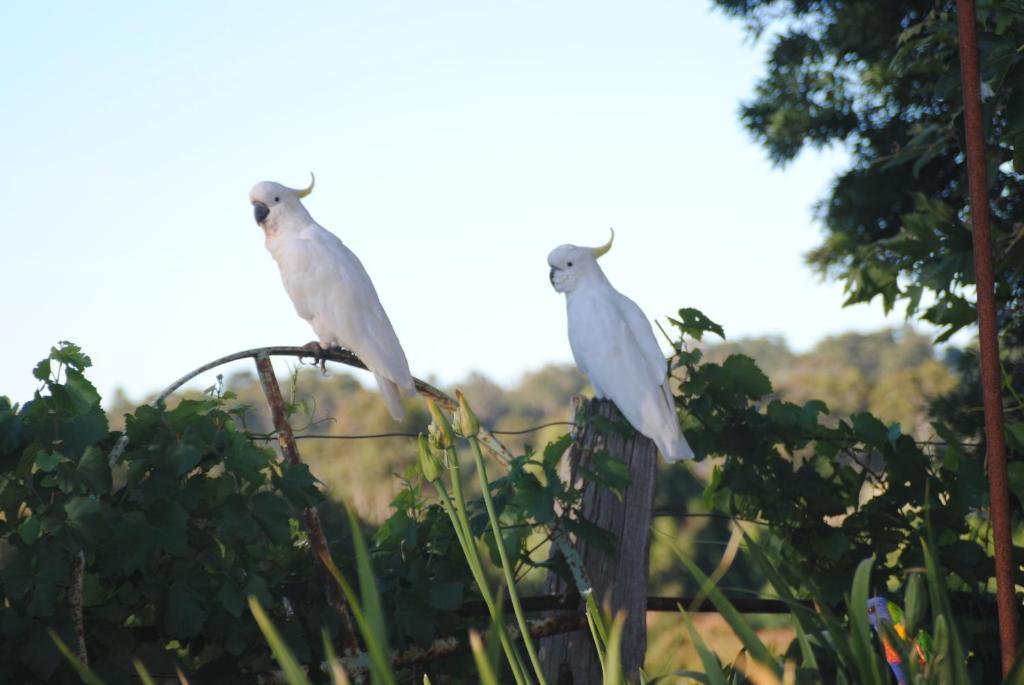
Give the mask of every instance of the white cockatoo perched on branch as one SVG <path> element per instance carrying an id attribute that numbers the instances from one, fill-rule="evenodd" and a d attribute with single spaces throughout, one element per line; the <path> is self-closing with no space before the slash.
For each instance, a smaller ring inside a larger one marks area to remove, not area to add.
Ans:
<path id="1" fill-rule="evenodd" d="M 257 183 L 249 193 L 256 221 L 264 231 L 266 247 L 277 263 L 286 290 L 299 316 L 309 322 L 319 340 L 308 345 L 316 358 L 331 345 L 343 347 L 355 353 L 374 375 L 390 414 L 398 421 L 404 417 L 399 395 L 416 393 L 406 357 L 390 321 L 383 308 L 370 278 L 358 258 L 333 234 L 316 223 L 301 202 L 313 190 L 314 178 L 308 188 L 297 190 L 269 181 Z"/>
<path id="2" fill-rule="evenodd" d="M 548 257 L 550 280 L 555 290 L 566 295 L 569 341 L 577 366 L 589 379 L 597 397 L 612 400 L 632 426 L 644 435 L 652 439 L 668 462 L 694 458 L 694 454 L 681 431 L 672 396 L 669 390 L 666 359 L 658 345 L 650 323 L 638 305 L 614 289 L 596 260 L 610 250 L 615 235 L 612 230 L 612 237 L 605 245 L 596 248 L 562 245 L 553 250 Z"/>

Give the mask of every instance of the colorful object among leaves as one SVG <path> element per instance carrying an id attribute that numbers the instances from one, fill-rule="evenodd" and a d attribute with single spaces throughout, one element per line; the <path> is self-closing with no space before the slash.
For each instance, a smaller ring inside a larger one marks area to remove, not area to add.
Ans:
<path id="1" fill-rule="evenodd" d="M 878 621 L 886 621 L 901 640 L 908 641 L 908 635 L 903 620 L 903 613 L 899 605 L 882 597 L 873 597 L 868 600 L 868 617 L 871 625 L 878 635 L 882 643 L 886 659 L 899 685 L 907 685 L 909 682 L 900 651 L 892 644 Z M 932 648 L 930 635 L 922 630 L 916 635 L 910 650 L 912 655 L 917 659 L 920 670 L 923 670 L 931 655 Z"/>

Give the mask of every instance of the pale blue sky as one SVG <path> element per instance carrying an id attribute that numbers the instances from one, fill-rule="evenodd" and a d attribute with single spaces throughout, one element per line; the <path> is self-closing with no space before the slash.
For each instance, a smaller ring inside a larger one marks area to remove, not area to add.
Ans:
<path id="1" fill-rule="evenodd" d="M 742 28 L 700 2 L 437 2 L 175 2 L 19 3 L 8 8 L 0 28 L 0 74 L 6 95 L 0 113 L 0 187 L 5 188 L 1 302 L 6 332 L 0 364 L 0 393 L 24 402 L 35 388 L 30 368 L 60 338 L 80 343 L 96 362 L 91 376 L 106 397 L 119 385 L 138 398 L 219 355 L 264 344 L 305 344 L 313 334 L 291 307 L 247 202 L 248 188 L 260 179 L 304 186 L 312 169 L 319 182 L 307 205 L 315 219 L 338 235 L 364 260 L 417 375 L 453 382 L 474 369 L 506 382 L 548 361 L 569 361 L 563 301 L 547 284 L 546 254 L 559 243 L 599 244 L 614 225 L 619 239 L 602 263 L 612 282 L 654 318 L 693 305 L 724 325 L 730 337 L 776 332 L 801 349 L 828 333 L 883 326 L 881 306 L 841 309 L 841 287 L 822 283 L 802 264 L 802 254 L 820 239 L 810 211 L 845 158 L 841 151 L 806 155 L 784 170 L 774 169 L 738 123 L 737 110 L 761 71 L 761 50 L 746 43 Z"/>

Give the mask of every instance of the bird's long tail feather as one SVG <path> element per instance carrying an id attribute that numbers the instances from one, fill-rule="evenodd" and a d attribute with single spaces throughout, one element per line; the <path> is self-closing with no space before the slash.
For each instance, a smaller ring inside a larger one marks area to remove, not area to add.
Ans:
<path id="1" fill-rule="evenodd" d="M 656 440 L 657 447 L 668 463 L 674 463 L 683 460 L 693 459 L 695 455 L 679 427 L 675 407 L 675 402 L 666 381 L 661 387 L 668 411 L 674 422 L 673 429 L 670 436 L 663 436 Z"/>
<path id="2" fill-rule="evenodd" d="M 694 452 L 684 437 L 680 434 L 679 437 L 666 442 L 661 440 L 657 441 L 657 446 L 668 463 L 674 463 L 683 460 L 689 460 L 694 458 Z"/>
<path id="3" fill-rule="evenodd" d="M 389 379 L 377 373 L 373 373 L 383 398 L 390 414 L 397 421 L 401 421 L 404 417 L 405 413 L 401 403 L 401 392 L 399 386 Z"/>

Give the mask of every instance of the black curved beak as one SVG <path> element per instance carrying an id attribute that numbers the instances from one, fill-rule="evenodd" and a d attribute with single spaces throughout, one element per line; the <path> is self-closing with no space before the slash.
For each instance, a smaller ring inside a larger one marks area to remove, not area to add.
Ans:
<path id="1" fill-rule="evenodd" d="M 555 267 L 552 267 L 549 274 L 549 279 L 552 285 L 554 285 L 554 278 L 556 270 L 559 270 Z"/>
<path id="2" fill-rule="evenodd" d="M 258 201 L 253 202 L 255 222 L 261 225 L 269 215 L 270 211 L 267 205 Z"/>

